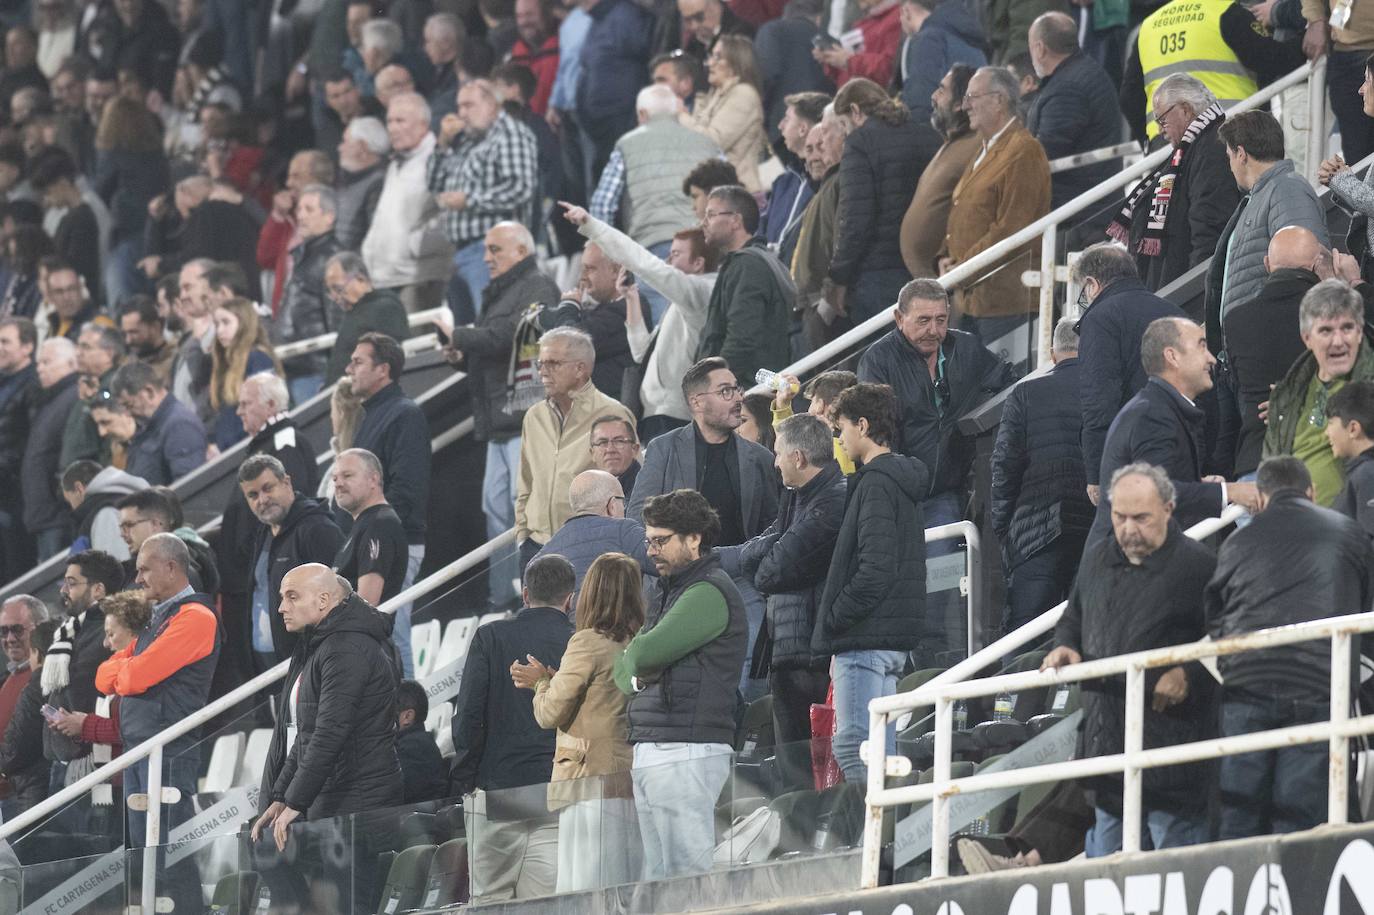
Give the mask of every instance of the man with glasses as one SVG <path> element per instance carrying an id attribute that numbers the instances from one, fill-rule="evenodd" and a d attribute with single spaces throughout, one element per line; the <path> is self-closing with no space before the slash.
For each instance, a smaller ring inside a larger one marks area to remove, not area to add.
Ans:
<path id="1" fill-rule="evenodd" d="M 371 332 L 381 333 L 400 341 L 409 337 L 409 324 L 403 304 L 392 290 L 375 288 L 363 258 L 353 251 L 340 251 L 328 259 L 324 273 L 324 288 L 329 298 L 343 313 L 325 370 L 323 383 L 327 388 L 344 376 L 348 360 L 362 335 Z"/>
<path id="2" fill-rule="evenodd" d="M 124 562 L 126 581 L 132 583 L 136 574 L 136 559 L 142 544 L 150 537 L 159 533 L 176 533 L 186 541 L 190 555 L 189 579 L 198 592 L 215 594 L 219 587 L 219 571 L 209 546 L 190 529 L 182 526 L 181 508 L 174 493 L 166 487 L 142 489 L 128 494 L 115 504 L 119 514 L 119 532 L 129 549 L 131 558 Z"/>
<path id="3" fill-rule="evenodd" d="M 685 53 L 704 63 L 720 36 L 730 34 L 752 38 L 755 31 L 752 25 L 735 14 L 723 0 L 677 0 L 677 8 L 684 28 L 691 36 L 682 48 Z"/>
<path id="4" fill-rule="evenodd" d="M 44 603 L 29 595 L 17 595 L 7 599 L 0 607 L 0 647 L 5 653 L 6 669 L 0 691 L 0 733 L 8 730 L 24 691 L 32 679 L 34 671 L 30 665 L 31 637 L 36 626 L 50 618 Z M 10 760 L 15 767 L 4 774 L 12 792 L 0 805 L 4 819 L 11 819 L 45 795 L 48 770 L 41 757 L 41 748 L 28 747 L 27 761 Z"/>
<path id="5" fill-rule="evenodd" d="M 559 554 L 572 563 L 577 578 L 572 605 L 574 611 L 583 578 L 593 562 L 604 553 L 613 552 L 623 553 L 637 559 L 646 575 L 658 575 L 646 552 L 643 527 L 639 522 L 625 518 L 625 496 L 615 477 L 602 469 L 585 470 L 574 478 L 569 489 L 569 500 L 573 514 L 535 557 Z"/>
<path id="6" fill-rule="evenodd" d="M 592 462 L 597 469 L 608 473 L 617 479 L 623 494 L 631 494 L 640 469 L 640 444 L 633 424 L 616 416 L 602 416 L 596 420 L 592 428 L 590 446 Z"/>
<path id="7" fill-rule="evenodd" d="M 627 516 L 641 521 L 649 499 L 683 489 L 699 491 L 719 518 L 718 544 L 732 547 L 760 534 L 776 519 L 780 486 L 773 455 L 767 448 L 742 438 L 737 431 L 743 420 L 742 390 L 725 359 L 716 356 L 698 361 L 683 377 L 682 388 L 694 422 L 664 434 L 650 442 L 630 500 Z M 748 644 L 751 652 L 763 622 L 764 601 L 749 578 L 734 568 L 735 584 L 745 602 L 748 622 Z M 748 684 L 749 671 L 742 670 L 740 680 L 750 693 L 760 691 L 762 683 Z"/>
<path id="8" fill-rule="evenodd" d="M 598 390 L 591 380 L 597 356 L 591 337 L 579 329 L 560 327 L 545 332 L 539 342 L 539 356 L 536 367 L 547 398 L 527 410 L 523 418 L 515 514 L 516 532 L 522 569 L 574 512 L 567 496 L 574 476 L 592 467 L 592 455 L 587 445 L 593 424 L 601 417 L 611 415 L 633 423 L 633 416 L 622 404 Z"/>

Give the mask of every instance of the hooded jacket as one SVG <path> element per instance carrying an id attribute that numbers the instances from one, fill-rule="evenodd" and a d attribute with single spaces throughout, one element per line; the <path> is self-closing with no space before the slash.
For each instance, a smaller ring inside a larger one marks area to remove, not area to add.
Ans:
<path id="1" fill-rule="evenodd" d="M 331 568 L 344 537 L 326 506 L 297 492 L 292 506 L 282 522 L 279 533 L 273 536 L 269 527 L 262 525 L 259 529 L 252 553 L 254 563 L 264 548 L 268 550 L 268 608 L 274 646 L 279 657 L 294 653 L 299 637 L 287 631 L 278 609 L 280 602 L 280 584 L 286 573 L 304 563 L 320 563 Z"/>
<path id="2" fill-rule="evenodd" d="M 103 550 L 122 562 L 130 558 L 128 547 L 118 530 L 118 510 L 114 505 L 125 496 L 148 488 L 147 482 L 113 466 L 101 469 L 86 488 L 83 503 L 73 511 L 75 537 L 72 548 L 73 554 L 89 548 Z"/>
<path id="3" fill-rule="evenodd" d="M 269 796 L 314 820 L 402 804 L 403 782 L 396 747 L 396 690 L 401 676 L 390 636 L 394 618 L 377 610 L 352 592 L 318 624 L 302 633 L 293 652 L 284 688 L 278 702 L 277 724 L 269 751 L 267 772 L 274 775 Z M 298 729 L 293 746 L 286 746 L 289 721 Z"/>
<path id="4" fill-rule="evenodd" d="M 926 592 L 924 518 L 922 503 L 930 486 L 928 471 L 918 459 L 888 452 L 860 467 L 849 482 L 845 507 L 811 639 L 812 653 L 822 656 L 857 650 L 909 650 L 917 647 L 922 634 Z"/>
<path id="5" fill-rule="evenodd" d="M 1355 520 L 1369 537 L 1374 538 L 1374 448 L 1347 461 L 1345 467 L 1345 483 L 1332 507 L 1346 516 Z"/>

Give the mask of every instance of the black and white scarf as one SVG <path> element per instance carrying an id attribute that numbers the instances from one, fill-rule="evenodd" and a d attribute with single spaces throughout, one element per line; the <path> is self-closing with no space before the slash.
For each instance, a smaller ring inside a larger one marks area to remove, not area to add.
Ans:
<path id="1" fill-rule="evenodd" d="M 41 671 L 41 688 L 44 696 L 52 695 L 55 691 L 66 688 L 70 682 L 70 666 L 75 638 L 89 611 L 84 611 L 78 615 L 67 617 L 59 627 L 54 635 L 54 639 L 45 656 Z"/>

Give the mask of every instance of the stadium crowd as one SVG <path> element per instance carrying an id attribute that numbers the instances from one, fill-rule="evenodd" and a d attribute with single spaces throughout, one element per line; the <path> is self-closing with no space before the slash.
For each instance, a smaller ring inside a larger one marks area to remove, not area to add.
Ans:
<path id="1" fill-rule="evenodd" d="M 778 745 L 811 740 L 813 705 L 834 707 L 833 756 L 845 782 L 864 784 L 868 705 L 910 671 L 946 666 L 964 652 L 967 622 L 957 590 L 927 591 L 927 566 L 957 549 L 922 532 L 970 516 L 975 445 L 959 418 L 1002 396 L 987 509 L 1007 577 L 1006 631 L 1069 599 L 1045 666 L 1370 608 L 1374 581 L 1374 357 L 1365 343 L 1374 189 L 1349 166 L 1374 151 L 1374 7 L 1309 0 L 1060 3 L 1056 0 L 577 0 L 312 0 L 36 0 L 0 5 L 0 576 L 11 582 L 52 557 L 66 557 L 59 609 L 22 594 L 0 605 L 0 765 L 8 819 L 275 664 L 289 660 L 253 831 L 286 845 L 292 824 L 440 797 L 470 795 L 474 898 L 499 899 L 706 871 L 744 701 L 769 693 Z M 514 528 L 517 546 L 488 564 L 489 608 L 519 612 L 476 631 L 455 705 L 451 762 L 424 730 L 428 698 L 412 677 L 411 607 L 376 610 L 417 580 L 430 517 L 431 435 L 424 411 L 401 385 L 412 327 L 435 326 L 447 361 L 466 376 L 485 464 L 480 508 L 489 538 Z M 1228 759 L 1218 772 L 1155 769 L 1146 780 L 1147 824 L 1154 847 L 1315 826 L 1327 808 L 1321 746 Z M 1147 747 L 1324 718 L 1327 655 L 1306 647 L 1224 663 L 1225 684 L 1189 665 L 1152 677 Z M 1117 172 L 1120 159 L 1050 164 L 1132 139 L 1172 152 L 1156 170 L 1068 232 L 1079 311 L 1053 328 L 1053 366 L 1024 379 L 1037 295 L 1021 281 L 1032 248 L 1012 250 L 947 291 L 941 278 Z M 1305 141 L 1267 111 L 1222 111 L 1308 59 L 1325 55 L 1342 151 L 1313 169 L 1357 222 L 1347 246 L 1334 244 L 1317 192 L 1290 155 Z M 1046 820 L 1087 826 L 1024 838 L 1015 859 L 960 844 L 969 869 L 990 869 L 1120 848 L 1120 782 L 1054 793 Z M 187 524 L 174 483 L 246 440 L 233 492 L 208 540 Z M 869 319 L 889 313 L 894 324 L 854 361 L 801 383 L 783 369 Z M 1082 754 L 1119 753 L 1124 700 L 1110 685 L 1085 690 Z M 488 794 L 595 776 L 605 797 L 549 789 L 545 819 L 488 816 Z M 186 817 L 200 765 L 189 734 L 170 745 L 162 784 L 180 787 Z M 1252 517 L 1215 552 L 1181 533 L 1233 503 Z M 323 391 L 331 402 L 331 465 L 290 414 Z M 1204 305 L 1190 314 L 1156 293 L 1210 258 Z M 1220 784 L 1219 834 L 1193 804 L 1199 777 Z M 812 783 L 810 754 L 780 761 L 790 784 Z M 124 834 L 123 816 L 93 814 L 87 828 Z M 125 792 L 147 789 L 146 761 L 124 774 Z M 128 839 L 141 842 L 144 814 L 129 810 Z M 562 290 L 553 261 L 581 270 Z"/>

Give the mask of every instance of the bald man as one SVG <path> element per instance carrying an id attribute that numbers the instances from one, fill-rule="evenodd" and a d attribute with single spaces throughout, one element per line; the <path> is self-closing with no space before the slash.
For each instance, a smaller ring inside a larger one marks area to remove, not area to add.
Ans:
<path id="1" fill-rule="evenodd" d="M 1264 261 L 1267 274 L 1256 297 L 1229 310 L 1222 321 L 1232 387 L 1236 389 L 1239 406 L 1239 425 L 1235 435 L 1235 476 L 1254 474 L 1260 462 L 1266 427 L 1259 415 L 1259 405 L 1269 400 L 1270 386 L 1279 382 L 1297 357 L 1306 350 L 1299 333 L 1299 305 L 1304 294 L 1330 273 L 1331 255 L 1311 231 L 1298 225 L 1282 228 L 1272 236 Z"/>
<path id="2" fill-rule="evenodd" d="M 540 550 L 536 556 L 555 554 L 563 556 L 572 563 L 576 578 L 573 605 L 575 611 L 577 595 L 586 572 L 596 558 L 606 552 L 622 552 L 636 559 L 645 573 L 656 577 L 657 573 L 647 554 L 644 529 L 639 522 L 625 518 L 625 495 L 617 478 L 606 471 L 593 469 L 577 474 L 568 489 L 573 514 Z"/>
<path id="3" fill-rule="evenodd" d="M 323 564 L 311 563 L 292 568 L 281 580 L 279 611 L 288 630 L 300 635 L 278 703 L 277 724 L 269 750 L 260 804 L 262 813 L 251 829 L 255 842 L 268 827 L 279 851 L 286 848 L 291 823 L 302 818 L 311 821 L 402 804 L 402 778 L 395 747 L 396 693 L 401 671 L 390 637 L 392 617 L 375 609 L 350 589 L 346 580 Z M 346 880 L 340 886 L 342 911 L 349 911 Z M 360 899 L 368 898 L 364 883 L 354 883 Z M 364 880 L 366 868 L 357 868 L 357 880 Z M 361 854 L 365 842 L 356 843 L 355 854 Z"/>
<path id="4" fill-rule="evenodd" d="M 384 106 L 388 105 L 391 99 L 401 94 L 415 92 L 415 85 L 414 80 L 409 70 L 398 64 L 389 64 L 381 69 L 375 78 L 374 84 L 376 100 Z"/>

